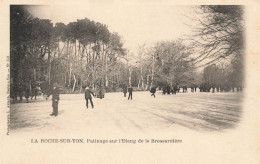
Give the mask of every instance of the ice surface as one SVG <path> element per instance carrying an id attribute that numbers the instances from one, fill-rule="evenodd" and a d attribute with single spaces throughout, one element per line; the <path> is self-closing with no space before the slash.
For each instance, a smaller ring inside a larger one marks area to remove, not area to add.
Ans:
<path id="1" fill-rule="evenodd" d="M 156 92 L 156 98 L 152 97 L 149 92 L 133 92 L 133 100 L 129 100 L 120 92 L 115 93 L 106 93 L 104 99 L 94 98 L 94 110 L 89 103 L 89 109 L 86 108 L 86 103 L 83 94 L 61 94 L 59 104 L 59 113 L 57 117 L 49 116 L 52 111 L 51 101 L 51 97 L 46 101 L 44 97 L 40 97 L 36 100 L 32 100 L 27 104 L 25 101 L 11 104 L 11 133 L 28 132 L 44 132 L 58 131 L 75 132 L 80 131 L 93 132 L 98 131 L 104 133 L 138 131 L 141 133 L 152 131 L 166 131 L 180 129 L 184 129 L 200 131 L 215 131 L 234 128 L 238 125 L 241 118 L 243 97 L 242 93 L 233 92 L 225 93 L 204 93 L 200 92 L 194 93 L 177 93 L 177 95 L 164 95 L 160 92 Z"/>

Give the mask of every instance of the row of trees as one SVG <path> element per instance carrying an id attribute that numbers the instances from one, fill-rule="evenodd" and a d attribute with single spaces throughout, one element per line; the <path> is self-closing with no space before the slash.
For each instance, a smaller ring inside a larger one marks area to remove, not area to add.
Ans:
<path id="1" fill-rule="evenodd" d="M 199 24 L 193 28 L 194 32 L 194 35 L 192 35 L 191 42 L 184 44 L 183 40 L 159 42 L 150 48 L 143 45 L 139 47 L 137 67 L 135 71 L 138 76 L 136 79 L 135 84 L 141 85 L 142 89 L 147 82 L 146 89 L 149 85 L 171 85 L 175 84 L 191 86 L 193 84 L 199 85 L 202 84 L 206 84 L 217 87 L 235 88 L 239 88 L 243 87 L 244 77 L 244 56 L 245 52 L 244 39 L 244 23 L 243 6 L 229 6 L 214 5 L 210 6 L 203 6 L 195 7 L 196 14 L 199 18 L 195 21 Z M 198 66 L 203 68 L 202 72 L 197 72 Z"/>
<path id="2" fill-rule="evenodd" d="M 115 91 L 123 85 L 129 84 L 142 90 L 148 90 L 154 85 L 164 86 L 169 84 L 172 85 L 176 84 L 189 86 L 193 84 L 208 83 L 216 85 L 243 86 L 243 71 L 244 39 L 243 8 L 239 6 L 200 6 L 199 9 L 202 16 L 198 21 L 201 25 L 196 27 L 192 42 L 188 44 L 180 39 L 172 41 L 164 41 L 158 42 L 151 46 L 143 45 L 139 46 L 137 54 L 132 54 L 123 48 L 122 38 L 116 33 L 111 33 L 106 25 L 101 23 L 92 21 L 86 18 L 65 24 L 61 23 L 52 24 L 51 20 L 35 18 L 29 14 L 23 6 L 11 6 L 10 9 L 11 50 L 10 48 L 11 70 L 11 78 L 12 90 L 16 90 L 21 86 L 30 86 L 38 81 L 42 82 L 48 85 L 56 82 L 62 86 L 69 92 L 81 91 L 82 87 L 88 85 L 94 88 L 101 87 L 106 88 L 107 91 Z M 198 67 L 205 67 L 201 73 L 196 72 Z M 224 65 L 220 62 L 224 60 L 228 63 Z"/>
<path id="3" fill-rule="evenodd" d="M 230 65 L 226 65 L 222 63 L 217 65 L 215 64 L 210 65 L 204 68 L 203 72 L 202 81 L 201 85 L 206 85 L 211 88 L 216 88 L 218 92 L 219 91 L 228 91 L 233 90 L 233 92 L 236 87 L 237 91 L 243 90 L 242 89 L 242 82 L 237 80 L 238 79 L 242 79 L 241 74 L 234 74 L 234 69 L 232 64 Z"/>
<path id="4" fill-rule="evenodd" d="M 75 22 L 71 22 L 66 25 L 63 23 L 57 23 L 53 25 L 50 20 L 35 18 L 28 13 L 23 6 L 11 6 L 11 15 L 10 19 L 11 27 L 11 48 L 10 52 L 11 56 L 11 82 L 15 89 L 21 85 L 29 86 L 38 81 L 43 82 L 48 85 L 56 82 L 62 86 L 67 87 L 67 91 L 74 92 L 76 89 L 81 90 L 82 86 L 86 85 L 90 85 L 94 88 L 103 86 L 111 89 L 128 80 L 126 68 L 124 61 L 126 55 L 126 51 L 123 47 L 122 38 L 116 33 L 112 33 L 108 30 L 107 26 L 100 23 L 92 21 L 86 18 Z"/>
<path id="5" fill-rule="evenodd" d="M 191 53 L 192 55 L 192 50 L 184 44 L 182 40 L 177 40 L 175 41 L 163 41 L 155 43 L 154 45 L 149 47 L 145 45 L 139 46 L 138 55 L 136 61 L 137 61 L 133 70 L 133 84 L 139 88 L 145 90 L 149 89 L 153 86 L 165 86 L 169 84 L 172 85 L 176 84 L 185 85 L 190 85 L 195 82 L 199 83 L 197 73 L 194 66 L 191 61 L 192 60 Z"/>

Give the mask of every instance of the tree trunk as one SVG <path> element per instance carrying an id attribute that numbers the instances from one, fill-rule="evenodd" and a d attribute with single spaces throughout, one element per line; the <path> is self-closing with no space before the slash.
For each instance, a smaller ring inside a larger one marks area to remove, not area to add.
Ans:
<path id="1" fill-rule="evenodd" d="M 58 38 L 58 58 L 60 58 L 60 50 L 59 43 L 60 45 L 60 40 Z"/>
<path id="2" fill-rule="evenodd" d="M 96 51 L 94 50 L 95 51 L 92 50 L 93 57 L 92 61 L 93 59 L 92 63 L 93 61 L 92 65 L 93 63 L 92 68 L 93 75 L 92 79 L 93 89 L 95 89 L 95 82 L 96 78 L 95 75 L 96 77 L 95 72 L 95 59 Z M 94 48 L 96 45 L 96 43 L 94 43 Z"/>
<path id="3" fill-rule="evenodd" d="M 142 66 L 141 69 L 141 85 L 142 91 L 144 88 L 144 84 L 143 71 Z"/>
<path id="4" fill-rule="evenodd" d="M 102 59 L 102 64 L 101 77 L 101 85 L 103 86 L 104 72 L 104 42 L 102 45 L 102 56 L 101 61 Z"/>
<path id="5" fill-rule="evenodd" d="M 51 61 L 50 56 L 51 58 L 50 53 L 50 49 L 48 45 L 48 83 L 51 84 Z"/>
<path id="6" fill-rule="evenodd" d="M 67 77 L 67 73 L 69 75 L 70 69 L 70 61 L 69 48 L 69 41 L 67 41 L 67 61 L 66 62 L 67 66 L 66 75 L 65 76 L 66 76 L 65 80 L 66 84 L 68 82 L 68 86 L 70 86 L 70 76 L 68 76 Z M 68 77 L 68 80 L 67 79 Z"/>
<path id="7" fill-rule="evenodd" d="M 37 73 L 35 67 L 33 70 L 33 78 L 34 82 L 35 82 L 37 78 L 36 79 L 37 74 L 36 76 Z"/>
<path id="8" fill-rule="evenodd" d="M 138 82 L 138 89 L 140 89 L 141 79 L 139 79 Z"/>
<path id="9" fill-rule="evenodd" d="M 154 72 L 155 58 L 155 54 L 153 54 L 153 58 L 152 69 L 151 76 L 152 74 L 151 79 L 151 84 L 149 89 L 151 89 L 151 88 L 153 85 L 154 76 Z"/>
<path id="10" fill-rule="evenodd" d="M 82 81 L 80 84 L 80 91 L 79 91 L 81 94 L 82 90 Z"/>
<path id="11" fill-rule="evenodd" d="M 131 85 L 131 74 L 132 72 L 131 68 L 129 68 L 129 85 Z"/>
<path id="12" fill-rule="evenodd" d="M 76 83 L 77 81 L 75 75 L 73 75 L 74 81 L 72 92 L 76 91 L 75 90 Z"/>
<path id="13" fill-rule="evenodd" d="M 147 75 L 146 86 L 145 90 L 148 90 L 149 84 L 149 75 Z"/>
<path id="14" fill-rule="evenodd" d="M 68 76 L 69 80 L 69 87 L 71 87 L 71 83 L 72 73 L 72 64 L 71 59 L 72 61 L 71 57 L 72 59 L 70 52 L 72 53 L 74 51 L 70 51 L 69 54 L 69 78 Z M 69 49 L 71 50 L 73 45 L 71 45 Z"/>
<path id="15" fill-rule="evenodd" d="M 108 86 L 108 75 L 107 77 L 108 72 L 106 71 L 108 71 L 107 60 L 107 53 L 105 53 L 105 75 L 106 73 L 105 78 L 105 84 L 107 88 Z"/>

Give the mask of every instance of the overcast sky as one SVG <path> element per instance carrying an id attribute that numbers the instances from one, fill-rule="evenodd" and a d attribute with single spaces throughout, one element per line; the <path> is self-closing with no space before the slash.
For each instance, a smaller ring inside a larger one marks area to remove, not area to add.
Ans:
<path id="1" fill-rule="evenodd" d="M 76 21 L 78 19 L 84 19 L 85 17 L 96 22 L 106 24 L 111 32 L 118 32 L 122 37 L 125 43 L 124 47 L 130 50 L 130 52 L 136 53 L 138 45 L 143 44 L 149 44 L 153 43 L 157 41 L 166 40 L 173 40 L 190 33 L 191 29 L 187 24 L 191 24 L 190 20 L 186 16 L 192 16 L 192 7 L 186 6 L 161 5 L 155 4 L 141 4 L 137 5 L 113 3 L 92 3 L 90 4 L 73 5 L 39 6 L 33 6 L 29 8 L 29 12 L 35 16 L 40 18 L 49 19 L 55 24 L 57 22 L 62 22 L 66 24 L 70 22 Z"/>

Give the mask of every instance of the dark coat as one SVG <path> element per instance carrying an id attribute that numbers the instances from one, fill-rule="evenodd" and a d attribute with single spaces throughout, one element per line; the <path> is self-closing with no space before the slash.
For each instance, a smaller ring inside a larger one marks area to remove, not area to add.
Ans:
<path id="1" fill-rule="evenodd" d="M 36 95 L 36 97 L 38 93 L 38 89 L 36 85 L 33 85 L 32 88 L 32 95 Z"/>
<path id="2" fill-rule="evenodd" d="M 152 93 L 156 93 L 156 88 L 154 87 L 152 87 L 150 92 Z"/>
<path id="3" fill-rule="evenodd" d="M 55 100 L 60 100 L 59 95 L 60 95 L 60 91 L 58 87 L 57 87 L 54 89 L 50 90 L 50 91 L 47 96 L 49 97 L 52 93 L 52 98 L 53 102 Z"/>
<path id="4" fill-rule="evenodd" d="M 123 93 L 127 93 L 127 87 L 123 87 Z"/>
<path id="5" fill-rule="evenodd" d="M 128 90 L 129 93 L 132 93 L 134 91 L 132 87 L 129 87 Z"/>
<path id="6" fill-rule="evenodd" d="M 178 89 L 177 85 L 176 86 L 175 84 L 173 89 L 175 93 Z"/>
<path id="7" fill-rule="evenodd" d="M 94 97 L 94 93 L 89 89 L 85 89 L 85 99 L 91 99 L 92 98 L 91 95 L 91 93 Z"/>
<path id="8" fill-rule="evenodd" d="M 25 91 L 25 98 L 29 98 L 30 92 L 30 88 L 28 86 Z"/>

